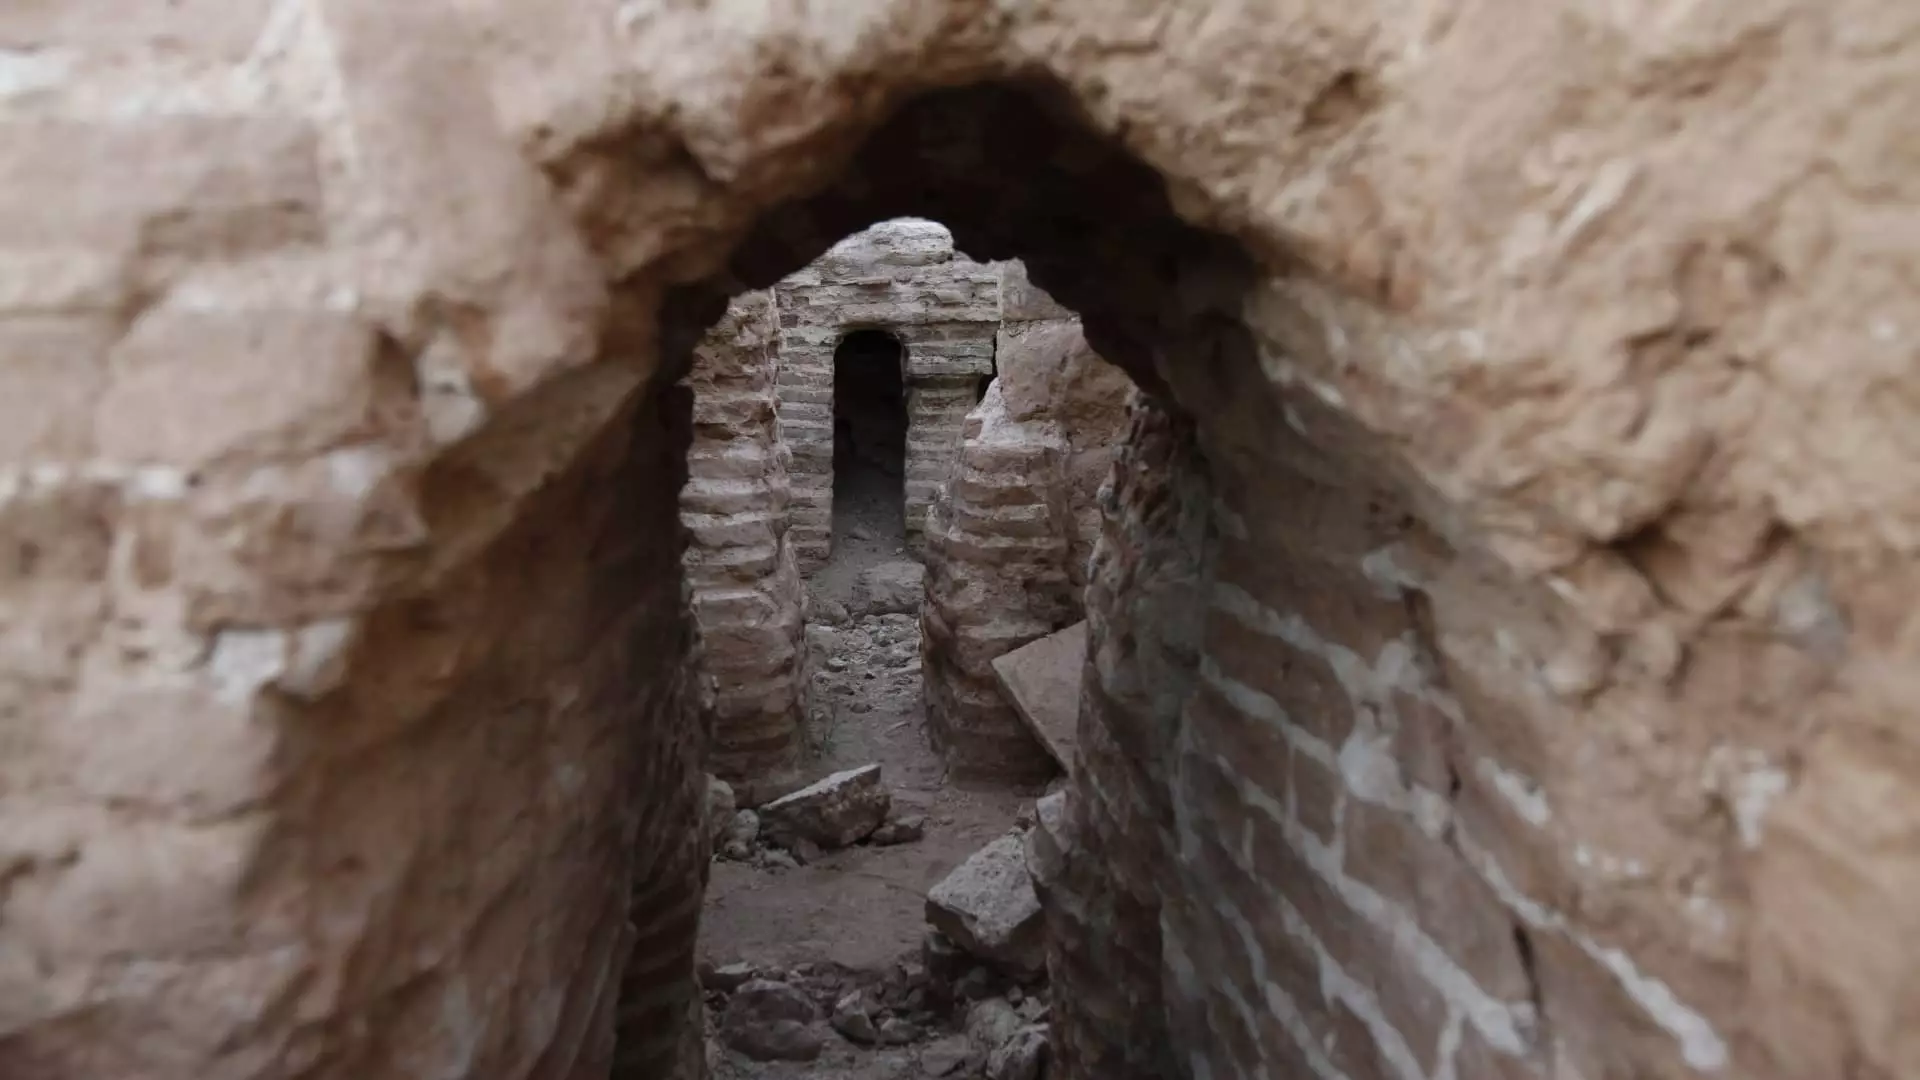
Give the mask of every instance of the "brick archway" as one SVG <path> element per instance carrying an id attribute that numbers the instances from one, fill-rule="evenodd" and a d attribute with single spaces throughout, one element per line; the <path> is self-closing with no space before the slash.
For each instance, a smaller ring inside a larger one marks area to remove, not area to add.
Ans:
<path id="1" fill-rule="evenodd" d="M 876 219 L 934 213 L 977 258 L 1014 255 L 1164 407 L 1139 421 L 1110 500 L 1109 558 L 1094 585 L 1090 776 L 1062 889 L 1063 1055 L 1070 1078 L 1243 1074 L 1809 1076 L 1911 1072 L 1911 965 L 1887 964 L 1887 942 L 1911 940 L 1912 723 L 1915 477 L 1909 388 L 1912 184 L 1899 123 L 1917 111 L 1913 37 L 1887 0 L 1691 6 L 1655 21 L 1603 5 L 1149 5 L 888 0 L 848 5 L 684 5 L 215 1 L 103 16 L 84 3 L 10 21 L 4 185 L 6 644 L 4 799 L 0 1074 L 214 1080 L 417 1076 L 661 1077 L 697 1055 L 689 964 L 703 865 L 700 733 L 688 710 L 675 511 L 689 419 L 670 381 L 727 296 L 770 283 Z"/>

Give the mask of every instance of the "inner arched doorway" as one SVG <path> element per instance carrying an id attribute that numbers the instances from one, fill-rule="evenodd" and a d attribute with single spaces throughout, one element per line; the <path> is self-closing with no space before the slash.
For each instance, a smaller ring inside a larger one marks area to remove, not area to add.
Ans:
<path id="1" fill-rule="evenodd" d="M 833 365 L 833 519 L 835 543 L 855 533 L 874 540 L 900 542 L 905 538 L 905 460 L 908 424 L 905 398 L 904 349 L 898 337 L 881 329 L 857 329 L 844 336 L 835 349 Z"/>

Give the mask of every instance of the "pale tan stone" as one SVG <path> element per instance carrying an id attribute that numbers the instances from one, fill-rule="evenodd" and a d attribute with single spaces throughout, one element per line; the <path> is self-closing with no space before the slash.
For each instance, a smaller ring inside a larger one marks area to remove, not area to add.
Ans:
<path id="1" fill-rule="evenodd" d="M 1916 10 L 1900 0 L 1414 5 L 893 1 L 802 5 L 200 0 L 181 5 L 13 4 L 0 17 L 0 250 L 7 429 L 0 447 L 0 1075 L 58 1080 L 666 1076 L 688 1065 L 704 766 L 675 518 L 692 403 L 668 385 L 725 296 L 773 283 L 876 219 L 931 214 L 981 258 L 1015 256 L 1155 402 L 1121 446 L 1087 583 L 1090 665 L 1071 853 L 1046 891 L 1056 973 L 1050 1067 L 1065 1080 L 1298 1072 L 1336 1031 L 1356 1072 L 1427 1050 L 1435 1017 L 1476 1017 L 1452 1065 L 1522 1075 L 1905 1077 L 1916 1069 L 1910 959 L 1920 484 L 1914 417 Z M 1207 749 L 1260 743 L 1185 726 L 1190 701 L 1248 686 L 1210 725 L 1261 724 L 1286 745 L 1331 750 L 1347 797 L 1421 819 L 1530 940 L 1537 994 L 1508 1001 L 1436 961 L 1429 937 L 1288 815 L 1285 760 Z M 336 352 L 330 334 L 149 336 L 166 321 L 249 317 L 366 329 Z M 112 340 L 51 342 L 15 321 L 105 315 Z M 1313 969 L 1282 903 L 1326 935 L 1352 985 Z M 928 309 L 1004 305 L 996 282 L 914 294 Z M 1252 822 L 1268 864 L 1223 846 L 1227 828 Z M 942 346 L 925 369 L 945 379 L 980 356 Z M 1020 628 L 981 619 L 969 663 Z M 1438 745 L 1406 737 L 1411 714 L 1448 725 Z M 972 559 L 1016 550 L 955 534 Z M 130 734 L 123 758 L 88 732 Z M 757 549 L 740 573 L 778 574 Z"/>

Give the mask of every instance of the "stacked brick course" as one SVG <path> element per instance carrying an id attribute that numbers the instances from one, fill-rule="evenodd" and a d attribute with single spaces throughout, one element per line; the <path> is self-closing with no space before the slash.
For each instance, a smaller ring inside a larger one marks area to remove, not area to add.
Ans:
<path id="1" fill-rule="evenodd" d="M 688 480 L 681 496 L 680 515 L 690 534 L 684 562 L 691 591 L 692 612 L 703 641 L 698 669 L 713 683 L 705 725 L 712 738 L 712 772 L 740 783 L 775 779 L 790 771 L 798 757 L 803 706 L 803 588 L 789 537 L 789 492 L 784 451 L 776 431 L 777 318 L 771 295 L 757 291 L 735 299 L 721 321 L 700 341 L 686 383 L 693 395 L 693 440 L 688 455 Z"/>
<path id="2" fill-rule="evenodd" d="M 908 427 L 905 466 L 905 517 L 910 542 L 917 547 L 927 507 L 950 464 L 964 416 L 977 400 L 979 383 L 993 374 L 994 337 L 999 325 L 999 266 L 973 262 L 955 252 L 950 233 L 941 225 L 913 218 L 883 222 L 847 239 L 775 287 L 781 322 L 780 432 L 792 452 L 793 541 L 803 572 L 825 563 L 832 542 L 834 351 L 853 329 L 879 329 L 894 335 L 902 345 Z"/>
<path id="3" fill-rule="evenodd" d="M 1130 386 L 1126 377 L 1087 347 L 1078 319 L 1027 282 L 1020 263 L 1004 264 L 1003 322 L 997 336 L 998 378 L 967 418 L 958 450 L 926 518 L 927 588 L 922 620 L 929 731 L 954 776 L 963 780 L 1032 781 L 1046 778 L 1056 767 L 1003 695 L 990 666 L 993 659 L 1082 618 L 1088 559 L 1099 527 L 1096 495 L 1124 426 Z"/>

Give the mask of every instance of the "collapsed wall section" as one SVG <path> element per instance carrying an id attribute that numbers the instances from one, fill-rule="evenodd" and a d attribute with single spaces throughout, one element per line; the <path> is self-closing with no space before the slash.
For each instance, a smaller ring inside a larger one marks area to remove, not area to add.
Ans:
<path id="1" fill-rule="evenodd" d="M 693 394 L 693 432 L 679 514 L 690 536 L 683 560 L 702 651 L 696 668 L 709 683 L 703 727 L 711 734 L 711 771 L 732 782 L 767 780 L 791 769 L 798 757 L 805 681 L 802 669 L 803 591 L 789 535 L 789 487 L 785 453 L 776 431 L 777 315 L 772 296 L 764 291 L 740 295 L 694 350 L 692 367 L 684 381 Z"/>
<path id="2" fill-rule="evenodd" d="M 962 419 L 977 397 L 977 384 L 993 372 L 993 341 L 999 318 L 999 269 L 958 256 L 947 228 L 925 220 L 896 218 L 846 238 L 803 269 L 783 279 L 774 287 L 781 329 L 780 436 L 791 449 L 793 544 L 802 572 L 823 565 L 831 551 L 834 477 L 833 354 L 843 338 L 855 329 L 884 329 L 903 345 L 907 420 L 904 514 L 909 541 L 916 544 L 933 491 L 945 474 Z"/>

